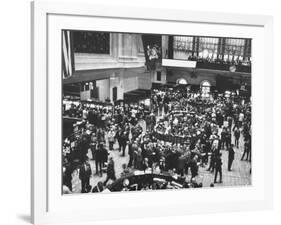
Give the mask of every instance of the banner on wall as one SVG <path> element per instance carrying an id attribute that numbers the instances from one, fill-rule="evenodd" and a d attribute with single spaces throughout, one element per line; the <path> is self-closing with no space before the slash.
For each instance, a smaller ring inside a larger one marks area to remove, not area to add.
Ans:
<path id="1" fill-rule="evenodd" d="M 162 48 L 161 50 L 162 43 L 162 39 L 161 35 L 144 34 L 143 36 L 142 34 L 142 38 L 144 50 L 146 62 L 146 66 L 149 71 L 160 70 L 162 65 Z"/>

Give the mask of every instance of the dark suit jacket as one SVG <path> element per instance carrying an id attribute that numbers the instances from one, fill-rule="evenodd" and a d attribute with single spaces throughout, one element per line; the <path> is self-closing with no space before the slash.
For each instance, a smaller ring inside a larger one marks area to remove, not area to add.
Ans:
<path id="1" fill-rule="evenodd" d="M 87 163 L 83 163 L 80 169 L 80 171 L 79 176 L 80 180 L 85 180 L 89 179 L 92 173 L 90 165 Z"/>
<path id="2" fill-rule="evenodd" d="M 229 150 L 228 159 L 229 160 L 233 160 L 234 158 L 235 153 L 233 149 L 234 148 L 229 148 L 228 152 Z"/>

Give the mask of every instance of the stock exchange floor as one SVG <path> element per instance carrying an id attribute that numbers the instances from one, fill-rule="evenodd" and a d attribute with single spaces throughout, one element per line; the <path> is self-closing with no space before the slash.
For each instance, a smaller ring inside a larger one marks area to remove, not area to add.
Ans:
<path id="1" fill-rule="evenodd" d="M 210 187 L 213 183 L 215 187 L 231 186 L 242 186 L 251 184 L 251 163 L 245 160 L 241 160 L 244 150 L 244 139 L 242 136 L 239 141 L 238 147 L 234 147 L 235 153 L 231 171 L 228 171 L 228 152 L 225 148 L 221 150 L 222 156 L 222 183 L 214 183 L 214 179 L 215 173 L 208 170 L 209 165 L 200 165 L 199 168 L 198 175 L 196 178 L 197 183 L 202 183 L 203 187 Z M 126 153 L 124 157 L 119 150 L 119 146 L 116 140 L 113 147 L 115 149 L 109 152 L 109 156 L 112 157 L 115 164 L 115 168 L 116 178 L 119 179 L 123 171 L 122 165 L 128 165 L 129 160 L 128 149 L 128 145 L 126 148 Z M 95 160 L 90 160 L 92 175 L 90 178 L 90 186 L 95 187 L 100 181 L 103 182 L 106 180 L 106 171 L 103 172 L 102 176 L 96 174 Z M 79 178 L 78 173 L 74 173 L 72 181 L 72 193 L 81 193 L 81 182 Z M 144 134 L 146 130 L 145 121 L 140 121 L 139 123 L 143 129 Z M 191 174 L 185 176 L 185 178 L 187 181 L 191 180 Z M 92 154 L 90 150 L 88 152 L 88 158 L 92 159 Z M 108 149 L 109 145 L 108 141 L 106 141 L 106 148 Z M 232 142 L 234 142 L 234 134 L 232 134 Z M 106 133 L 106 140 L 108 139 Z M 111 181 L 107 184 L 109 184 L 113 181 Z M 221 128 L 219 132 L 221 132 Z"/>
<path id="2" fill-rule="evenodd" d="M 64 174 L 64 185 L 71 189 L 68 193 L 77 193 L 146 190 L 215 187 L 227 186 L 229 187 L 251 185 L 251 102 L 249 97 L 236 95 L 226 96 L 220 94 L 204 98 L 200 94 L 191 92 L 186 89 L 152 90 L 148 106 L 141 102 L 128 104 L 123 106 L 117 105 L 101 105 L 78 102 L 72 105 L 64 114 L 78 117 L 79 134 L 65 139 L 64 157 L 66 168 Z"/>

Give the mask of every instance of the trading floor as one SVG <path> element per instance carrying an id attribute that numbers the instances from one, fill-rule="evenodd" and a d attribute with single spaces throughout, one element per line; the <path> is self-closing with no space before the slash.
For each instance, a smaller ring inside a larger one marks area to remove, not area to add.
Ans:
<path id="1" fill-rule="evenodd" d="M 91 172 L 89 176 L 89 187 L 87 191 L 83 190 L 81 175 L 81 169 L 73 169 L 71 176 L 71 193 L 92 192 L 100 183 L 100 189 L 105 190 L 120 179 L 123 183 L 130 182 L 123 177 L 133 177 L 135 172 L 146 174 L 157 174 L 168 173 L 174 179 L 180 181 L 175 185 L 182 188 L 186 183 L 188 187 L 201 187 L 242 186 L 251 184 L 251 149 L 246 149 L 250 140 L 250 102 L 239 96 L 234 100 L 224 96 L 219 97 L 219 100 L 202 101 L 198 94 L 187 93 L 182 96 L 182 90 L 172 91 L 156 91 L 151 97 L 151 104 L 147 110 L 142 104 L 130 104 L 128 117 L 121 118 L 126 112 L 118 114 L 121 119 L 120 123 L 115 119 L 102 128 L 104 130 L 102 139 L 103 147 L 109 153 L 103 168 L 99 171 L 96 170 L 97 157 L 91 147 L 86 147 L 85 157 Z M 120 143 L 116 137 L 119 131 L 123 132 L 125 128 L 127 139 L 125 146 L 124 156 L 120 148 Z M 135 152 L 131 152 L 132 145 L 129 143 L 135 143 L 139 145 L 139 150 L 142 157 L 140 167 L 136 164 Z M 222 176 L 218 176 L 217 180 L 213 180 L 217 169 L 217 163 L 212 157 L 219 154 Z M 114 178 L 108 177 L 108 161 L 113 162 Z M 230 147 L 234 150 L 234 155 L 231 169 L 228 168 Z M 177 157 L 168 162 L 169 154 L 166 150 L 171 153 L 179 153 Z M 234 143 L 236 134 L 239 133 L 238 144 Z M 229 144 L 226 142 L 226 133 L 230 134 Z M 165 99 L 167 95 L 173 95 L 177 98 Z M 150 120 L 149 116 L 156 118 L 153 124 Z M 135 127 L 142 131 L 135 135 Z M 194 139 L 194 147 L 190 142 L 186 139 Z M 181 127 L 181 122 L 191 127 Z M 205 148 L 207 141 L 210 145 L 210 149 Z M 154 181 L 168 183 L 160 180 L 153 178 Z M 215 167 L 208 170 L 213 162 Z M 150 137 L 146 141 L 145 138 L 149 133 Z M 164 102 L 163 107 L 157 101 Z M 177 166 L 183 161 L 183 167 Z M 107 117 L 114 117 L 110 112 Z M 210 124 L 210 131 L 205 127 Z M 114 129 L 114 138 L 111 139 L 112 133 Z M 135 162 L 130 165 L 130 158 Z M 157 154 L 162 156 L 155 160 Z M 151 142 L 156 145 L 150 148 Z M 191 159 L 187 153 L 193 154 Z M 227 105 L 233 107 L 230 111 Z M 132 184 L 127 184 L 122 190 Z M 147 153 L 150 149 L 153 153 Z M 219 145 L 215 145 L 218 140 Z M 195 166 L 191 163 L 195 162 Z"/>

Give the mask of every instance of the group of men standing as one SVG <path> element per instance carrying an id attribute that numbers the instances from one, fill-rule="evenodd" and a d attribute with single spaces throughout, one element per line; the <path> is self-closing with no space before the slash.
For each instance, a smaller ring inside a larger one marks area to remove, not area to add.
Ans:
<path id="1" fill-rule="evenodd" d="M 161 98 L 155 94 L 152 99 L 153 110 L 149 113 L 145 113 L 141 106 L 139 111 L 133 115 L 125 111 L 112 114 L 112 121 L 108 121 L 109 126 L 101 126 L 96 123 L 96 119 L 88 120 L 89 123 L 94 124 L 95 128 L 91 135 L 85 135 L 81 140 L 78 150 L 82 155 L 81 161 L 82 163 L 79 168 L 79 176 L 82 186 L 82 192 L 89 192 L 90 187 L 90 177 L 93 175 L 87 154 L 89 149 L 91 149 L 95 167 L 96 174 L 101 177 L 105 169 L 107 176 L 102 185 L 106 185 L 109 179 L 116 180 L 115 165 L 113 158 L 109 156 L 109 151 L 113 151 L 115 143 L 118 143 L 118 148 L 121 156 L 125 156 L 128 148 L 129 159 L 127 166 L 133 169 L 140 170 L 145 170 L 152 167 L 153 163 L 157 163 L 164 171 L 175 168 L 180 173 L 186 168 L 191 170 L 191 179 L 195 178 L 198 174 L 198 165 L 203 163 L 208 164 L 208 171 L 214 172 L 214 183 L 223 182 L 222 166 L 224 162 L 222 160 L 222 150 L 226 150 L 228 154 L 227 170 L 231 172 L 233 162 L 235 158 L 235 148 L 240 148 L 240 138 L 243 133 L 244 139 L 244 151 L 241 160 L 246 160 L 251 161 L 251 128 L 250 117 L 245 115 L 245 109 L 238 109 L 236 114 L 234 109 L 229 110 L 214 106 L 211 112 L 202 110 L 194 113 L 205 116 L 206 124 L 200 136 L 186 146 L 184 143 L 172 143 L 172 145 L 182 145 L 180 148 L 197 153 L 187 161 L 181 155 L 177 156 L 173 159 L 174 150 L 174 146 L 170 147 L 173 154 L 165 154 L 165 145 L 163 149 L 158 144 L 160 140 L 154 140 L 153 134 L 158 114 L 158 117 L 165 115 L 174 108 L 172 101 L 179 102 L 181 99 L 183 103 L 188 101 L 186 94 L 181 94 L 170 97 L 165 94 Z M 143 118 L 146 123 L 146 131 L 144 132 L 138 123 L 129 122 L 139 119 L 135 114 L 143 115 Z M 195 120 L 190 124 L 199 131 L 203 127 L 196 127 L 197 121 Z M 106 136 L 108 143 L 108 149 L 105 148 Z M 147 140 L 142 136 L 143 132 L 148 136 Z M 182 163 L 182 168 L 178 165 L 173 165 Z M 199 155 L 206 152 L 205 156 Z M 157 112 L 162 112 L 164 109 L 164 114 Z M 131 117 L 136 119 L 132 121 Z"/>

